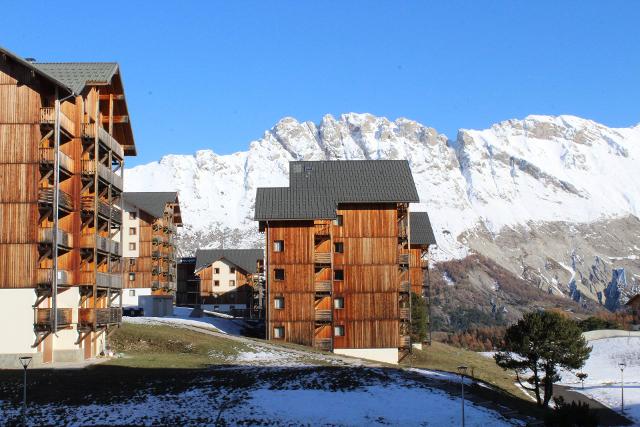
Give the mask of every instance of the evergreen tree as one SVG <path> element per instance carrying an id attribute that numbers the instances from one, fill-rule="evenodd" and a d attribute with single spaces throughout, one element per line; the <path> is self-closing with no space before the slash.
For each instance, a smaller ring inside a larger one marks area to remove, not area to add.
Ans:
<path id="1" fill-rule="evenodd" d="M 525 314 L 521 320 L 507 329 L 503 343 L 500 347 L 500 352 L 494 356 L 497 364 L 506 370 L 515 370 L 518 381 L 523 388 L 534 392 L 539 406 L 547 407 L 552 396 L 553 383 L 559 380 L 558 368 L 573 369 L 578 369 L 583 366 L 591 351 L 582 335 L 580 329 L 575 322 L 555 312 L 538 311 Z M 528 375 L 525 379 L 532 387 L 525 386 L 522 382 L 522 375 Z M 541 387 L 544 391 L 541 397 Z"/>
<path id="2" fill-rule="evenodd" d="M 411 293 L 411 337 L 413 342 L 423 342 L 427 337 L 427 325 L 428 319 L 426 303 L 424 299 L 415 293 Z"/>

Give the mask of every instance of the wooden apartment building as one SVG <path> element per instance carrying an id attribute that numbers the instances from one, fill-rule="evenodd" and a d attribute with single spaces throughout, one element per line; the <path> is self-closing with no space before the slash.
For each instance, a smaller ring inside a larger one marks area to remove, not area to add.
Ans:
<path id="1" fill-rule="evenodd" d="M 31 354 L 36 364 L 93 357 L 103 349 L 109 330 L 121 322 L 120 300 L 122 287 L 121 245 L 114 237 L 122 225 L 121 201 L 124 158 L 136 154 L 119 65 L 115 63 L 40 63 L 24 59 L 0 47 L 0 203 L 0 320 L 0 366 L 15 367 L 17 354 Z"/>
<path id="2" fill-rule="evenodd" d="M 422 245 L 411 245 L 411 218 L 408 205 L 419 200 L 408 162 L 403 161 L 298 161 L 290 162 L 289 188 L 258 188 L 254 216 L 266 238 L 266 334 L 269 339 L 282 340 L 345 354 L 395 363 L 410 350 L 411 290 L 422 292 L 422 261 Z M 421 267 L 411 275 L 412 265 Z M 412 246 L 416 257 L 412 263 Z"/>
<path id="3" fill-rule="evenodd" d="M 260 276 L 263 271 L 264 250 L 260 249 L 199 249 L 196 253 L 195 275 L 200 278 L 200 303 L 202 308 L 207 310 L 236 313 L 243 312 L 249 317 L 253 313 L 249 311 L 258 309 L 255 302 L 260 296 Z"/>
<path id="4" fill-rule="evenodd" d="M 156 301 L 165 300 L 169 307 L 173 306 L 177 280 L 176 236 L 177 228 L 182 226 L 182 222 L 178 196 L 177 192 L 124 192 L 123 197 L 123 209 L 124 213 L 123 226 L 124 286 L 123 305 L 138 306 L 146 305 L 145 315 L 159 315 L 151 312 L 152 308 L 142 301 L 155 299 L 146 297 L 153 295 L 157 296 Z"/>

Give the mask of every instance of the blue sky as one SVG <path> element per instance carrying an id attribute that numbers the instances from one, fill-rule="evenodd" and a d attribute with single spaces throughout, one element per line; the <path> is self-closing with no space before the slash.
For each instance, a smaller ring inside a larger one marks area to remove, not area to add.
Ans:
<path id="1" fill-rule="evenodd" d="M 406 117 L 420 121 L 454 138 L 458 128 L 483 128 L 502 120 L 534 114 L 575 114 L 613 126 L 628 126 L 640 123 L 640 1 L 469 1 L 465 2 L 389 1 L 238 1 L 167 1 L 55 2 L 12 2 L 4 4 L 0 22 L 0 44 L 16 53 L 43 61 L 118 61 L 121 65 L 139 156 L 128 160 L 129 165 L 153 161 L 168 153 L 191 153 L 208 147 L 221 154 L 242 150 L 285 115 L 318 122 L 325 113 L 367 112 L 392 118 Z"/>

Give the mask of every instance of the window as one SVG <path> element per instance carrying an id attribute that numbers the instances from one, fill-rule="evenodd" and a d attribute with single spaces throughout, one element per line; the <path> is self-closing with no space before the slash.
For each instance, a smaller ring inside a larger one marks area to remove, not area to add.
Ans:
<path id="1" fill-rule="evenodd" d="M 284 241 L 282 240 L 275 240 L 273 244 L 273 251 L 276 252 L 283 252 L 284 250 Z"/>
<path id="2" fill-rule="evenodd" d="M 278 327 L 274 327 L 273 334 L 275 339 L 284 338 L 285 330 L 283 326 L 276 326 Z"/>
<path id="3" fill-rule="evenodd" d="M 129 235 L 136 235 L 137 233 L 137 229 L 134 227 L 130 227 L 129 230 Z"/>
<path id="4" fill-rule="evenodd" d="M 344 246 L 343 242 L 335 242 L 334 245 L 334 252 L 339 253 L 343 253 L 344 251 Z"/>
<path id="5" fill-rule="evenodd" d="M 285 276 L 284 269 L 274 269 L 274 272 L 275 280 L 284 280 L 285 278 Z"/>
<path id="6" fill-rule="evenodd" d="M 285 304 L 284 297 L 280 296 L 279 297 L 275 297 L 274 301 L 274 305 L 275 309 L 283 309 L 285 308 Z"/>
<path id="7" fill-rule="evenodd" d="M 129 242 L 129 250 L 134 251 L 136 250 L 136 244 L 135 242 L 131 242 L 130 244 Z"/>
<path id="8" fill-rule="evenodd" d="M 344 298 L 342 297 L 336 297 L 334 300 L 334 308 L 337 309 L 344 309 Z"/>
<path id="9" fill-rule="evenodd" d="M 334 335 L 337 336 L 344 336 L 345 334 L 345 329 L 343 325 L 338 325 L 334 327 Z"/>
<path id="10" fill-rule="evenodd" d="M 334 280 L 344 280 L 344 271 L 342 270 L 334 270 Z"/>
<path id="11" fill-rule="evenodd" d="M 135 273 L 131 272 L 130 274 L 129 272 L 129 281 L 135 281 Z"/>
<path id="12" fill-rule="evenodd" d="M 129 290 L 129 296 L 135 296 L 135 290 Z"/>
<path id="13" fill-rule="evenodd" d="M 214 274 L 220 274 L 220 269 L 218 268 L 214 268 Z"/>
<path id="14" fill-rule="evenodd" d="M 343 224 L 343 215 L 337 215 L 337 216 L 333 221 L 334 225 L 338 226 L 342 226 Z"/>
<path id="15" fill-rule="evenodd" d="M 136 212 L 129 212 L 129 219 L 132 220 L 136 220 L 137 216 Z"/>
<path id="16" fill-rule="evenodd" d="M 232 273 L 232 274 L 236 272 L 236 271 L 235 267 L 230 267 L 230 273 Z"/>
<path id="17" fill-rule="evenodd" d="M 230 280 L 229 282 L 229 286 L 234 287 L 235 287 L 235 280 Z"/>
<path id="18" fill-rule="evenodd" d="M 214 281 L 214 286 L 220 286 L 220 282 L 217 280 Z"/>

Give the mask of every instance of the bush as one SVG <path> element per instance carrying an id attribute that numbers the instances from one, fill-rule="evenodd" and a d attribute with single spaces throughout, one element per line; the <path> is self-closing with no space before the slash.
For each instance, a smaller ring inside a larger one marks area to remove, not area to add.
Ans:
<path id="1" fill-rule="evenodd" d="M 545 426 L 571 427 L 575 426 L 594 427 L 598 425 L 598 418 L 595 411 L 591 410 L 588 404 L 582 402 L 578 403 L 574 402 L 567 404 L 562 397 L 555 397 L 554 401 L 556 405 L 556 409 L 549 413 L 545 417 Z"/>
<path id="2" fill-rule="evenodd" d="M 594 316 L 590 317 L 580 321 L 578 321 L 578 325 L 583 332 L 595 330 L 606 329 L 619 329 L 620 325 L 612 321 Z"/>

